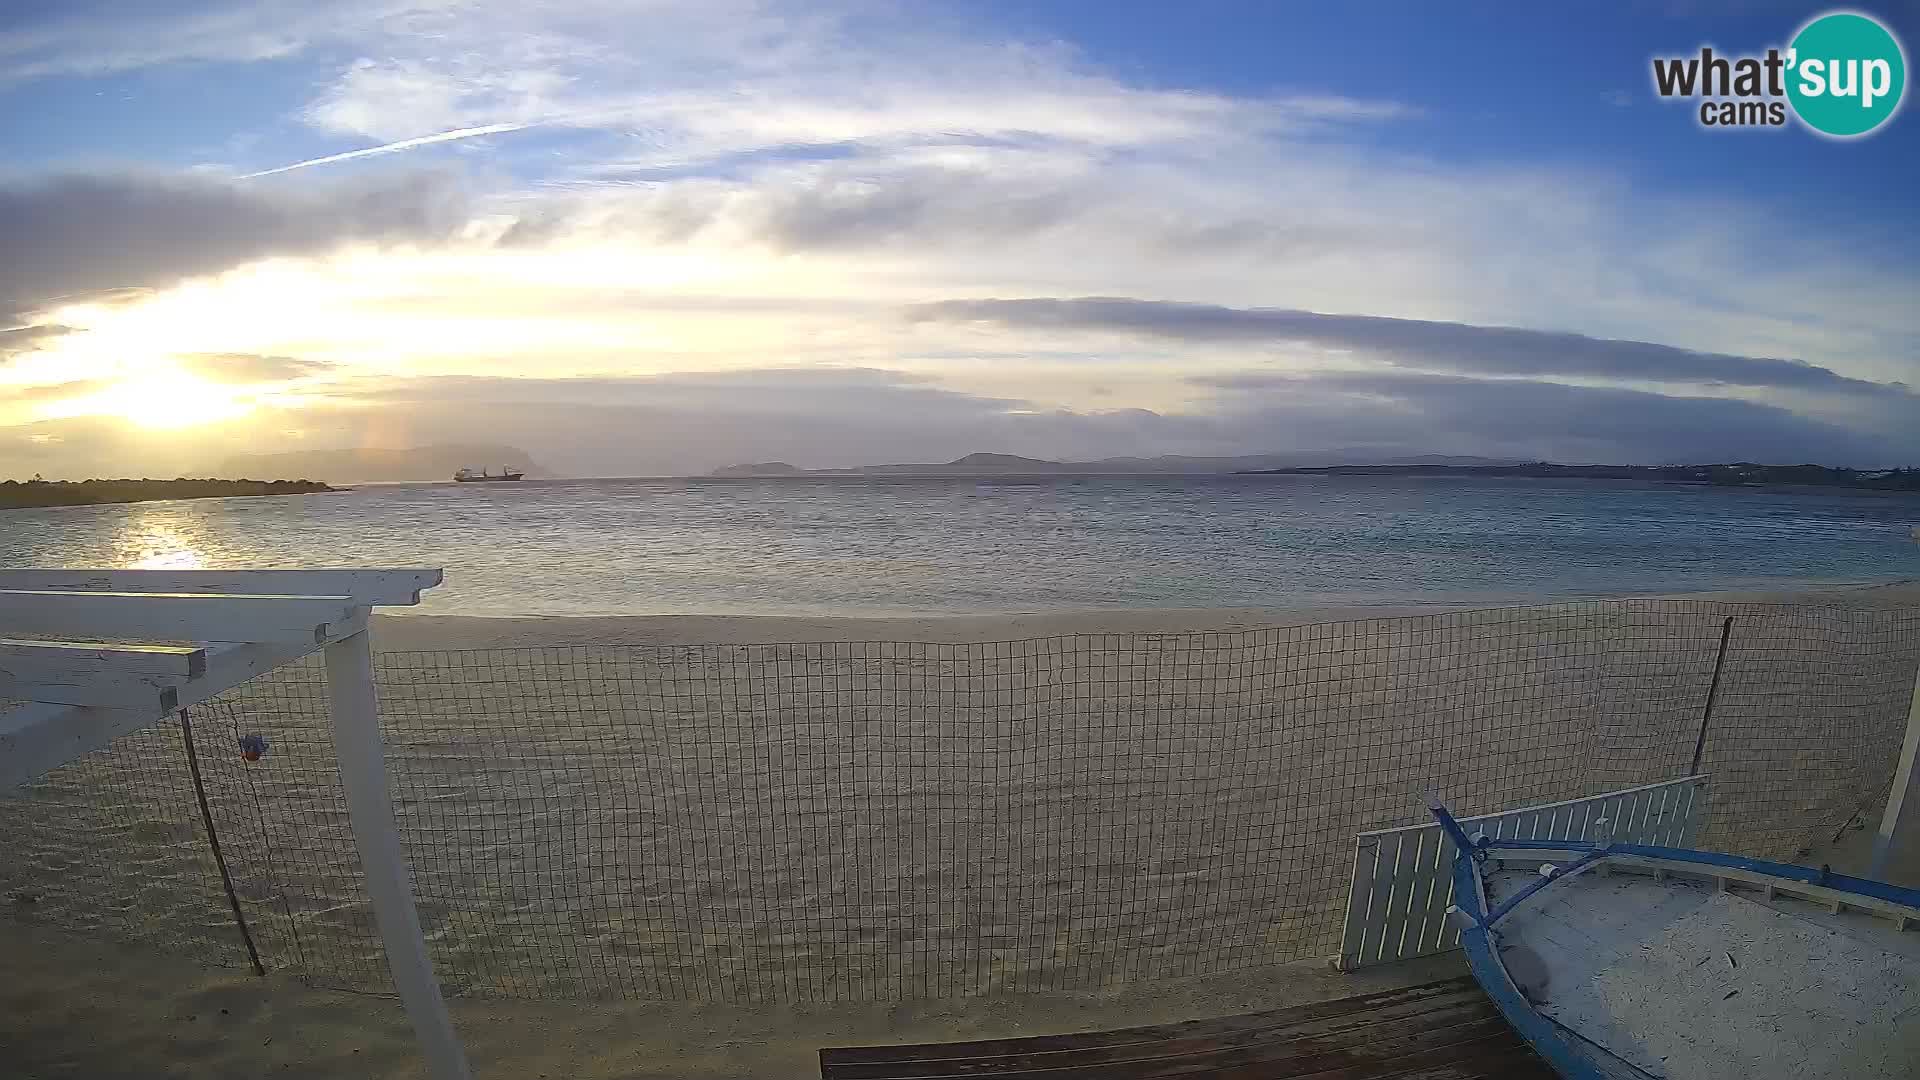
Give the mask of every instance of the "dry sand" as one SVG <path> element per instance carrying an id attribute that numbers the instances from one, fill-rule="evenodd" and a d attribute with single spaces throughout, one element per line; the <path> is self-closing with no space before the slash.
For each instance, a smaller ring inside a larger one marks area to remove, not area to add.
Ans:
<path id="1" fill-rule="evenodd" d="M 504 1080 L 631 1078 L 686 1080 L 818 1077 L 816 1050 L 825 1046 L 1011 1037 L 1176 1021 L 1265 1009 L 1449 977 L 1465 971 L 1454 955 L 1340 976 L 1319 963 L 1291 964 L 1248 977 L 1177 981 L 1102 993 L 912 1003 L 760 1007 L 696 1004 L 453 1001 L 452 1012 L 477 1077 Z M 239 1078 L 420 1078 L 425 1072 L 403 1013 L 392 999 L 309 989 L 293 979 L 199 970 L 163 954 L 120 948 L 0 922 L 0 1075 L 23 1080 L 131 1080 L 150 1077 Z"/>
<path id="2" fill-rule="evenodd" d="M 989 1037 L 1150 1023 L 1264 1008 L 1452 974 L 1459 961 L 1439 958 L 1359 975 L 1334 977 L 1317 961 L 1173 980 L 1123 981 L 1102 990 L 880 1004 L 769 1005 L 456 1001 L 454 1012 L 480 1076 L 797 1077 L 816 1075 L 812 1052 L 821 1045 Z M 178 957 L 36 927 L 30 911 L 0 923 L 0 1074 L 31 1077 L 238 1076 L 419 1076 L 420 1068 L 404 1018 L 390 999 L 310 989 L 289 978 L 206 971 L 183 965 Z M 422 616 L 385 617 L 375 632 L 382 651 L 572 645 L 883 641 L 990 642 L 1078 633 L 1167 633 L 1264 628 L 1434 611 L 1376 608 L 1308 611 L 1121 611 L 1050 615 L 867 619 L 657 616 L 610 619 L 505 619 Z M 1718 594 L 1712 600 L 1907 607 L 1920 600 L 1920 587 L 1830 588 L 1814 592 Z M 1845 869 L 1859 860 L 1866 834 L 1854 829 L 1823 859 Z M 1913 881 L 1920 850 L 1903 852 L 1901 878 Z"/>

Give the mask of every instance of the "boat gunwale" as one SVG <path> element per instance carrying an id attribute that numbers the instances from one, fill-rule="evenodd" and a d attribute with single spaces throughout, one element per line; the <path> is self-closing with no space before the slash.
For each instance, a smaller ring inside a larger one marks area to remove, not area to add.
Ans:
<path id="1" fill-rule="evenodd" d="M 1904 931 L 1909 920 L 1920 924 L 1920 891 L 1814 868 L 1712 852 L 1647 845 L 1541 840 L 1498 840 L 1482 836 L 1457 847 L 1453 865 L 1455 905 L 1466 920 L 1460 939 L 1472 973 L 1509 1024 L 1567 1080 L 1610 1080 L 1592 1055 L 1595 1050 L 1637 1073 L 1650 1075 L 1601 1045 L 1592 1042 L 1593 1052 L 1573 1042 L 1579 1035 L 1538 1012 L 1519 989 L 1498 953 L 1498 924 L 1526 898 L 1550 886 L 1565 883 L 1623 857 L 1634 859 L 1620 869 L 1663 879 L 1667 874 L 1725 882 L 1738 880 L 1813 903 L 1827 898 L 1807 896 L 1806 888 L 1869 901 L 1856 906 L 1860 913 L 1893 920 L 1897 931 Z M 1518 855 L 1557 853 L 1574 858 L 1575 864 L 1533 883 L 1489 914 L 1483 867 L 1490 860 L 1500 864 L 1502 850 Z M 1460 829 L 1448 814 L 1442 818 L 1443 828 Z M 1888 912 L 1887 907 L 1905 908 L 1907 912 Z M 1738 877 L 1714 873 L 1718 870 L 1736 873 Z M 1436 807 L 1436 818 L 1446 812 Z"/>
<path id="2" fill-rule="evenodd" d="M 1585 841 L 1509 840 L 1490 839 L 1475 846 L 1474 851 L 1494 858 L 1500 849 L 1541 855 L 1559 851 L 1574 856 L 1587 867 L 1602 867 L 1626 857 L 1637 861 L 1619 864 L 1624 871 L 1652 870 L 1657 877 L 1662 870 L 1712 880 L 1729 878 L 1713 870 L 1739 871 L 1742 877 L 1772 878 L 1778 891 L 1819 902 L 1823 897 L 1809 896 L 1791 886 L 1805 886 L 1828 892 L 1848 894 L 1874 903 L 1858 905 L 1862 911 L 1897 918 L 1903 916 L 1920 922 L 1920 890 L 1834 873 L 1828 867 L 1815 868 L 1713 852 L 1637 844 L 1599 844 Z M 1578 875 L 1571 865 L 1542 880 L 1542 886 L 1561 883 Z M 1481 915 L 1496 923 L 1513 909 L 1511 900 L 1489 917 L 1483 907 Z M 1903 913 L 1892 913 L 1881 910 L 1888 905 L 1908 909 Z M 1473 858 L 1475 865 L 1486 860 Z M 1649 866 L 1665 862 L 1668 866 Z"/>
<path id="3" fill-rule="evenodd" d="M 1487 922 L 1483 879 L 1472 848 L 1457 851 L 1453 867 L 1456 905 L 1472 922 L 1462 930 L 1460 941 L 1472 973 L 1504 1018 L 1565 1080 L 1610 1080 L 1586 1053 L 1576 1047 L 1562 1029 L 1536 1010 L 1518 989 L 1494 945 L 1494 930 Z M 1459 901 L 1466 900 L 1472 907 L 1463 906 Z"/>

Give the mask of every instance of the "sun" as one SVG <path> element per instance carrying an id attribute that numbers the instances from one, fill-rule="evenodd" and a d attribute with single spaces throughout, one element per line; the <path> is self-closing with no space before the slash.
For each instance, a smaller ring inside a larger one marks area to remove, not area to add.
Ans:
<path id="1" fill-rule="evenodd" d="M 254 404 L 234 387 L 176 370 L 146 373 L 121 379 L 101 391 L 67 402 L 59 411 L 69 416 L 114 416 L 147 428 L 174 429 L 232 419 L 250 413 Z"/>

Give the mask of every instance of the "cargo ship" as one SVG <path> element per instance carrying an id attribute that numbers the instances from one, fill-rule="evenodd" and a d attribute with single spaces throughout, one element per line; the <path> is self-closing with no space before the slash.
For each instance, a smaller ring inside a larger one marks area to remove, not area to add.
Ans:
<path id="1" fill-rule="evenodd" d="M 525 473 L 503 466 L 502 473 L 494 474 L 483 468 L 479 473 L 469 468 L 461 468 L 453 476 L 453 480 L 460 483 L 518 481 L 524 478 Z"/>

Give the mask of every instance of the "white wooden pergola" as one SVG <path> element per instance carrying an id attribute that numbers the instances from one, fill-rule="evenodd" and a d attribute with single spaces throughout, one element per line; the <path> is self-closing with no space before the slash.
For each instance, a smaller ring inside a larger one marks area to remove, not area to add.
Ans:
<path id="1" fill-rule="evenodd" d="M 0 716 L 0 790 L 11 788 L 258 675 L 323 650 L 331 724 L 355 839 L 394 982 L 435 1080 L 470 1080 L 470 1071 L 430 965 L 390 804 L 368 634 L 370 608 L 418 604 L 420 592 L 442 582 L 437 570 L 260 570 L 244 571 L 0 570 L 0 699 L 21 702 Z"/>

